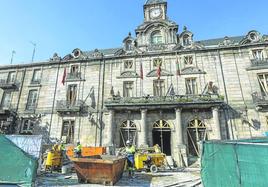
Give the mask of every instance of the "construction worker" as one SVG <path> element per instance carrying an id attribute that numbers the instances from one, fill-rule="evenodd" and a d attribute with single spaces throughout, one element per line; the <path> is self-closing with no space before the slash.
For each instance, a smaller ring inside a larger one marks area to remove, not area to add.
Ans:
<path id="1" fill-rule="evenodd" d="M 134 159 L 134 155 L 136 151 L 135 146 L 131 144 L 131 143 L 128 139 L 126 142 L 126 146 L 127 160 L 127 164 L 129 173 L 129 177 L 133 177 L 134 175 L 134 168 L 135 164 Z"/>
<path id="2" fill-rule="evenodd" d="M 82 148 L 82 144 L 81 146 L 79 139 L 77 142 L 77 145 L 74 150 L 75 154 L 75 157 L 79 158 L 80 156 L 81 158 Z"/>

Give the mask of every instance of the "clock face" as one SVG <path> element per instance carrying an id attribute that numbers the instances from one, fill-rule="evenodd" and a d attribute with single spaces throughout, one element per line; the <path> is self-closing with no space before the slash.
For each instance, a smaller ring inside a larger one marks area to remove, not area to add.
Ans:
<path id="1" fill-rule="evenodd" d="M 157 18 L 161 16 L 162 12 L 163 11 L 159 8 L 154 8 L 150 10 L 150 17 L 153 18 Z"/>

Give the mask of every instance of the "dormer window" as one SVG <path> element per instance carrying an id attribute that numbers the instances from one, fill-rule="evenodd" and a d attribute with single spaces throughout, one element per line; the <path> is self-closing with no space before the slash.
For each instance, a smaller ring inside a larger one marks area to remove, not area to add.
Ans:
<path id="1" fill-rule="evenodd" d="M 133 61 L 131 60 L 126 60 L 128 61 L 124 61 L 124 68 L 125 70 L 129 70 L 133 69 Z"/>
<path id="2" fill-rule="evenodd" d="M 127 41 L 126 44 L 126 51 L 131 51 L 132 49 L 132 41 Z"/>
<path id="3" fill-rule="evenodd" d="M 252 41 L 256 41 L 258 39 L 256 33 L 250 33 L 250 35 L 249 36 Z"/>
<path id="4" fill-rule="evenodd" d="M 186 34 L 186 35 L 183 36 L 183 45 L 186 46 L 190 45 L 191 44 L 190 40 L 190 36 Z"/>
<path id="5" fill-rule="evenodd" d="M 160 31 L 156 31 L 152 33 L 151 38 L 151 43 L 154 44 L 162 44 L 163 42 L 163 37 Z"/>

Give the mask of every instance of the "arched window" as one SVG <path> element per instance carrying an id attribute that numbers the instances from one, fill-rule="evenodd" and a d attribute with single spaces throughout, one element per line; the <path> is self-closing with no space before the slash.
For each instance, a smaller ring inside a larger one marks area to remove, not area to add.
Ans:
<path id="1" fill-rule="evenodd" d="M 134 122 L 129 120 L 127 120 L 123 122 L 120 127 L 120 147 L 124 147 L 125 146 L 125 142 L 128 140 L 130 140 L 134 145 L 136 144 L 136 140 L 137 128 Z"/>
<path id="2" fill-rule="evenodd" d="M 126 51 L 131 51 L 132 49 L 132 41 L 127 41 L 126 44 Z"/>
<path id="3" fill-rule="evenodd" d="M 156 31 L 152 33 L 151 38 L 151 43 L 154 44 L 162 44 L 163 42 L 163 37 L 160 31 Z"/>
<path id="4" fill-rule="evenodd" d="M 187 34 L 186 33 L 183 37 L 183 45 L 186 46 L 190 45 L 190 36 Z"/>

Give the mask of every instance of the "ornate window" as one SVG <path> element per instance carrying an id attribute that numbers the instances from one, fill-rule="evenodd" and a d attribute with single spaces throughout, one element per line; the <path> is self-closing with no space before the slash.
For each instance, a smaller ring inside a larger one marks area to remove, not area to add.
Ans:
<path id="1" fill-rule="evenodd" d="M 158 68 L 160 66 L 161 68 L 162 64 L 162 59 L 160 58 L 155 58 L 157 59 L 153 59 L 153 66 L 154 68 Z"/>
<path id="2" fill-rule="evenodd" d="M 137 128 L 134 122 L 129 120 L 127 120 L 123 122 L 120 127 L 120 147 L 121 147 L 125 146 L 125 142 L 128 140 L 129 140 L 135 144 L 136 144 Z"/>
<path id="3" fill-rule="evenodd" d="M 126 51 L 131 51 L 132 49 L 132 41 L 127 41 L 126 44 Z"/>
<path id="4" fill-rule="evenodd" d="M 133 68 L 133 61 L 131 60 L 128 60 L 124 61 L 124 69 L 127 70 L 132 70 Z"/>
<path id="5" fill-rule="evenodd" d="M 197 85 L 196 78 L 187 78 L 185 79 L 186 89 L 186 94 L 190 94 L 194 95 L 192 94 L 197 94 Z"/>
<path id="6" fill-rule="evenodd" d="M 254 59 L 259 60 L 263 60 L 264 59 L 263 50 L 261 49 L 257 49 L 259 50 L 253 50 L 252 53 Z"/>
<path id="7" fill-rule="evenodd" d="M 258 78 L 259 83 L 261 91 L 262 96 L 268 96 L 268 73 L 264 73 L 266 74 L 258 74 L 257 78 Z"/>
<path id="8" fill-rule="evenodd" d="M 153 125 L 153 128 L 156 129 L 169 129 L 170 131 L 170 127 L 171 128 L 169 123 L 167 121 L 163 120 L 158 120 L 160 121 L 156 121 Z"/>
<path id="9" fill-rule="evenodd" d="M 156 31 L 152 33 L 151 38 L 151 43 L 154 44 L 162 44 L 163 42 L 163 37 L 160 31 Z"/>
<path id="10" fill-rule="evenodd" d="M 187 65 L 193 65 L 193 56 L 184 56 L 184 64 Z"/>
<path id="11" fill-rule="evenodd" d="M 37 102 L 37 90 L 30 90 L 29 93 L 27 102 L 26 106 L 26 110 L 35 110 Z"/>
<path id="12" fill-rule="evenodd" d="M 133 97 L 133 81 L 124 81 L 123 84 L 123 97 Z"/>
<path id="13" fill-rule="evenodd" d="M 200 156 L 200 147 L 198 144 L 198 142 L 202 141 L 207 140 L 207 136 L 206 127 L 204 123 L 200 120 L 198 119 L 194 119 L 188 123 L 187 132 L 188 140 L 189 154 L 193 156 Z"/>
<path id="14" fill-rule="evenodd" d="M 153 82 L 153 86 L 154 96 L 165 96 L 165 84 L 164 80 L 154 80 Z"/>
<path id="15" fill-rule="evenodd" d="M 188 34 L 185 34 L 183 37 L 183 45 L 186 46 L 190 45 L 191 44 L 190 37 Z"/>

